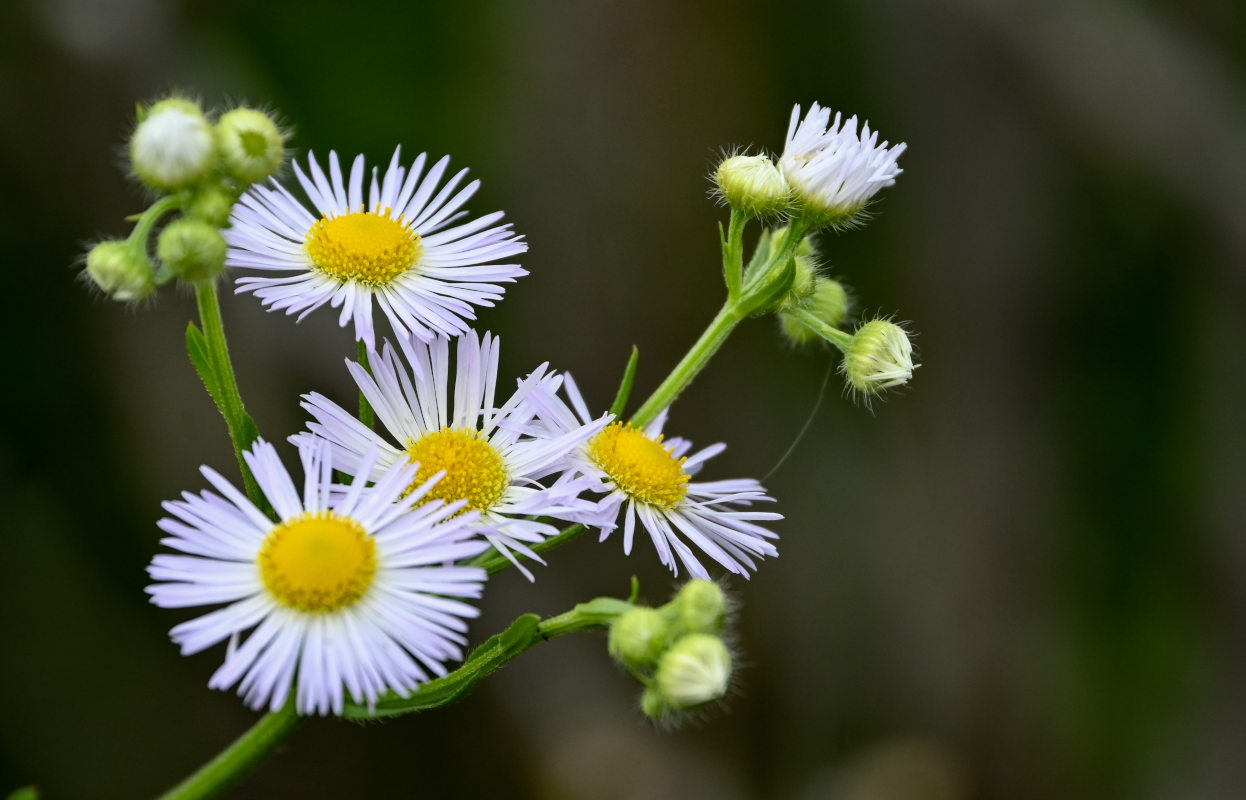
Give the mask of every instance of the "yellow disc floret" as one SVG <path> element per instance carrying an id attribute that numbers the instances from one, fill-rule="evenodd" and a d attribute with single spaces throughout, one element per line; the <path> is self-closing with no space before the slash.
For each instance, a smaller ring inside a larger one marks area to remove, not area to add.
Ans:
<path id="1" fill-rule="evenodd" d="M 336 611 L 359 601 L 372 582 L 377 566 L 375 542 L 356 520 L 326 511 L 306 514 L 285 521 L 274 527 L 265 539 L 257 559 L 265 586 L 279 602 L 289 607 L 312 613 Z"/>
<path id="2" fill-rule="evenodd" d="M 343 282 L 353 281 L 371 286 L 385 286 L 415 265 L 423 250 L 420 238 L 406 223 L 403 217 L 391 218 L 392 210 L 387 208 L 383 214 L 368 212 L 362 209 L 342 216 L 325 217 L 317 221 L 307 233 L 305 248 L 317 269 Z"/>
<path id="3" fill-rule="evenodd" d="M 617 486 L 634 499 L 665 509 L 674 508 L 685 498 L 689 477 L 683 466 L 686 458 L 676 458 L 672 453 L 673 446 L 662 444 L 662 435 L 652 438 L 630 424 L 615 422 L 594 437 L 589 444 L 589 453 L 593 461 L 607 473 Z"/>
<path id="4" fill-rule="evenodd" d="M 466 499 L 467 503 L 464 509 L 489 510 L 500 500 L 509 482 L 502 457 L 483 433 L 473 428 L 457 427 L 446 427 L 408 443 L 407 453 L 410 460 L 419 464 L 417 475 L 410 489 L 414 489 L 442 470 L 447 472 L 422 501 L 441 499 L 448 503 Z"/>

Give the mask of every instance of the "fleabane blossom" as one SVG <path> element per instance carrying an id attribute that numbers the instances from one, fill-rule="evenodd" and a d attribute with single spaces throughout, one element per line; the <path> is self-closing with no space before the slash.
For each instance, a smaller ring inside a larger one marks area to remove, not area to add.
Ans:
<path id="1" fill-rule="evenodd" d="M 623 515 L 623 550 L 630 555 L 638 523 L 647 532 L 663 565 L 678 576 L 680 563 L 696 578 L 710 577 L 694 549 L 746 579 L 756 567 L 755 558 L 777 555 L 776 534 L 754 523 L 782 519 L 780 514 L 749 509 L 753 503 L 772 501 L 758 481 L 747 479 L 693 482 L 706 461 L 725 450 L 725 444 L 714 444 L 691 455 L 692 443 L 682 439 L 664 440 L 663 429 L 667 415 L 665 411 L 643 428 L 616 420 L 571 453 L 572 476 L 593 478 L 592 491 L 604 494 L 596 511 L 577 520 L 600 530 L 600 541 L 606 541 Z M 570 374 L 559 376 L 567 400 L 548 390 L 560 388 L 552 381 L 532 396 L 540 422 L 552 433 L 577 429 L 593 418 Z"/>
<path id="2" fill-rule="evenodd" d="M 428 476 L 444 470 L 444 476 L 426 497 L 460 503 L 479 513 L 477 532 L 532 580 L 533 574 L 519 562 L 514 553 L 545 563 L 529 546 L 557 533 L 557 527 L 527 517 L 548 517 L 578 521 L 596 510 L 596 504 L 578 497 L 593 481 L 565 478 L 568 454 L 604 428 L 609 419 L 588 420 L 551 435 L 532 435 L 533 408 L 528 399 L 535 389 L 556 379 L 544 363 L 519 382 L 515 392 L 499 406 L 495 402 L 500 339 L 486 333 L 482 339 L 473 331 L 457 339 L 454 384 L 449 382 L 450 341 L 442 337 L 426 343 L 410 340 L 401 343 L 413 369 L 408 371 L 395 348 L 387 342 L 371 362 L 371 371 L 348 359 L 347 368 L 385 430 L 384 434 L 367 427 L 353 414 L 317 392 L 304 395 L 302 405 L 312 416 L 306 431 L 291 438 L 296 444 L 322 439 L 331 445 L 338 470 L 375 481 L 390 465 L 411 462 L 420 465 L 411 485 L 416 487 Z M 364 455 L 375 448 L 381 454 L 374 464 L 365 462 Z"/>
<path id="3" fill-rule="evenodd" d="M 859 133 L 856 115 L 844 121 L 838 111 L 831 120 L 831 110 L 814 103 L 802 121 L 800 104 L 794 107 L 779 166 L 805 216 L 817 226 L 850 224 L 877 192 L 894 184 L 901 171 L 896 161 L 906 148 L 904 142 L 890 147 L 886 140 L 878 145 L 878 132 L 870 130 L 868 122 L 862 123 Z"/>
<path id="4" fill-rule="evenodd" d="M 331 448 L 318 441 L 298 449 L 305 475 L 301 494 L 271 444 L 259 440 L 244 457 L 279 521 L 272 520 L 220 474 L 205 466 L 201 472 L 216 489 L 163 504 L 169 515 L 157 524 L 170 536 L 161 542 L 185 555 L 156 554 L 147 572 L 156 583 L 146 588 L 154 604 L 168 609 L 225 603 L 229 605 L 173 627 L 171 637 L 185 655 L 194 653 L 228 640 L 225 661 L 208 682 L 211 689 L 237 688 L 251 708 L 281 709 L 293 691 L 298 714 L 342 714 L 348 694 L 353 703 L 373 705 L 388 690 L 404 696 L 432 677 L 446 674 L 445 662 L 461 659 L 467 618 L 476 617 L 477 609 L 457 598 L 479 598 L 486 575 L 480 568 L 450 565 L 479 553 L 486 547 L 473 534 L 474 514 L 460 514 L 462 504 L 426 503 L 437 482 L 432 479 L 411 491 L 416 465 L 403 463 L 381 473 L 373 486 L 359 480 L 343 490 L 334 486 Z M 373 451 L 361 463 L 369 471 L 377 459 Z"/>
<path id="5" fill-rule="evenodd" d="M 410 334 L 426 342 L 438 335 L 455 336 L 467 330 L 478 306 L 491 306 L 503 296 L 503 286 L 528 272 L 515 264 L 491 263 L 525 253 L 528 245 L 505 224 L 496 224 L 504 215 L 499 211 L 465 222 L 462 207 L 480 187 L 478 180 L 461 187 L 468 171 L 463 169 L 443 184 L 450 158 L 445 156 L 425 171 L 427 156 L 421 153 L 408 169 L 400 165 L 400 148 L 396 150 L 382 179 L 373 168 L 368 195 L 364 196 L 366 169 L 363 155 L 356 157 L 345 181 L 336 152 L 330 152 L 328 177 L 312 154 L 307 155 L 310 178 L 295 161 L 294 174 L 313 206 L 310 210 L 278 182 L 254 186 L 237 202 L 227 232 L 230 266 L 269 274 L 239 278 L 238 292 L 253 292 L 268 308 L 302 316 L 325 305 L 340 309 L 339 324 L 353 323 L 355 338 L 375 348 L 374 302 L 399 335 Z"/>

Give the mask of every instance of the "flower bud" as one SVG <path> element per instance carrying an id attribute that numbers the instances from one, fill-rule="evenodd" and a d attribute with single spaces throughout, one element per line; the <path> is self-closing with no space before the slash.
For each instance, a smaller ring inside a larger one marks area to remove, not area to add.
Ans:
<path id="1" fill-rule="evenodd" d="M 86 273 L 91 280 L 114 300 L 123 301 L 139 300 L 150 296 L 155 290 L 154 272 L 149 259 L 141 247 L 128 241 L 106 241 L 94 246 L 88 254 L 86 264 Z"/>
<path id="2" fill-rule="evenodd" d="M 621 615 L 611 624 L 608 640 L 608 649 L 612 657 L 631 667 L 643 667 L 657 661 L 665 648 L 668 636 L 668 625 L 661 613 L 651 608 L 636 608 Z"/>
<path id="3" fill-rule="evenodd" d="M 727 690 L 731 673 L 731 656 L 722 640 L 713 635 L 694 633 L 683 637 L 670 647 L 660 660 L 656 675 L 656 685 L 665 704 L 675 709 L 686 710 L 721 698 Z"/>
<path id="4" fill-rule="evenodd" d="M 886 389 L 905 384 L 909 381 L 915 368 L 912 359 L 912 348 L 908 336 L 902 328 L 888 320 L 876 319 L 861 326 L 854 335 L 845 353 L 842 369 L 847 379 L 855 390 L 866 396 L 877 395 Z"/>
<path id="5" fill-rule="evenodd" d="M 236 198 L 235 194 L 219 183 L 209 182 L 195 190 L 186 207 L 186 215 L 201 220 L 217 228 L 227 227 Z"/>
<path id="6" fill-rule="evenodd" d="M 654 685 L 646 688 L 641 697 L 641 708 L 643 713 L 651 719 L 659 720 L 668 716 L 671 710 L 658 687 Z"/>
<path id="7" fill-rule="evenodd" d="M 726 617 L 727 607 L 726 597 L 720 586 L 712 581 L 699 579 L 690 581 L 681 588 L 675 601 L 679 620 L 685 630 L 691 633 L 701 633 L 716 634 L 720 632 Z"/>
<path id="8" fill-rule="evenodd" d="M 765 156 L 736 155 L 725 159 L 717 168 L 715 178 L 719 191 L 732 209 L 752 217 L 776 215 L 786 209 L 790 202 L 790 192 L 786 181 L 777 167 Z"/>
<path id="9" fill-rule="evenodd" d="M 258 110 L 242 107 L 230 111 L 222 115 L 215 128 L 217 146 L 221 152 L 223 164 L 227 174 L 244 185 L 260 181 L 272 175 L 281 167 L 284 156 L 284 137 L 276 124 L 269 116 Z"/>
<path id="10" fill-rule="evenodd" d="M 823 322 L 834 328 L 840 328 L 844 323 L 851 305 L 851 301 L 844 287 L 836 281 L 824 278 L 818 278 L 812 293 L 797 306 L 811 313 Z M 805 345 L 821 339 L 819 335 L 793 316 L 781 312 L 780 321 L 782 332 L 795 345 Z"/>
<path id="11" fill-rule="evenodd" d="M 200 281 L 214 278 L 225 269 L 226 243 L 219 230 L 207 222 L 191 218 L 182 218 L 169 223 L 162 231 L 157 242 L 157 256 L 177 276 L 188 281 Z"/>
<path id="12" fill-rule="evenodd" d="M 170 98 L 155 104 L 144 114 L 131 139 L 130 154 L 134 172 L 147 186 L 166 191 L 174 191 L 185 187 L 203 178 L 212 168 L 216 155 L 211 126 L 199 106 L 190 101 L 178 98 Z"/>

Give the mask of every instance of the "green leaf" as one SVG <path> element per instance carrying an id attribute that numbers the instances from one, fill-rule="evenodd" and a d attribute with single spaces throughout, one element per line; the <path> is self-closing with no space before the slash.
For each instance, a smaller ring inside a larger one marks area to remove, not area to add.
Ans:
<path id="1" fill-rule="evenodd" d="M 200 377 L 206 389 L 218 407 L 223 408 L 219 380 L 213 367 L 207 343 L 204 335 L 192 321 L 188 326 L 186 333 L 186 342 L 187 350 L 190 360 Z"/>
<path id="2" fill-rule="evenodd" d="M 638 349 L 634 345 L 620 386 L 609 412 L 617 416 L 621 415 L 628 401 L 633 386 L 637 368 L 639 355 Z"/>
<path id="3" fill-rule="evenodd" d="M 40 794 L 36 786 L 26 786 L 15 790 L 9 794 L 7 800 L 39 800 Z"/>
<path id="4" fill-rule="evenodd" d="M 250 415 L 243 409 L 239 423 L 239 427 L 240 449 L 244 450 L 250 447 L 259 437 L 258 426 Z"/>

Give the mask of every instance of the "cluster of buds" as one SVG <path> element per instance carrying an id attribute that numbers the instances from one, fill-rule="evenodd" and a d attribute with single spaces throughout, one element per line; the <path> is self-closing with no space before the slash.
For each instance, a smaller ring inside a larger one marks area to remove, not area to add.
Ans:
<path id="1" fill-rule="evenodd" d="M 136 178 L 161 197 L 146 211 L 138 216 L 133 233 L 127 239 L 99 242 L 87 254 L 85 275 L 110 298 L 121 301 L 141 300 L 153 294 L 159 286 L 175 278 L 193 282 L 212 280 L 224 270 L 227 248 L 221 229 L 227 226 L 235 201 L 249 186 L 278 172 L 285 158 L 285 135 L 269 114 L 246 107 L 233 108 L 212 121 L 198 103 L 182 97 L 170 97 L 138 110 L 137 123 L 129 144 L 130 166 Z M 160 230 L 152 260 L 150 238 L 156 223 L 174 210 L 181 213 Z"/>
<path id="2" fill-rule="evenodd" d="M 845 331 L 853 303 L 844 285 L 824 275 L 811 234 L 826 229 L 839 230 L 859 226 L 869 219 L 868 206 L 878 191 L 892 185 L 902 171 L 896 162 L 905 149 L 904 143 L 892 146 L 854 116 L 844 121 L 841 115 L 815 104 L 802 120 L 800 105 L 793 110 L 783 153 L 774 159 L 764 155 L 730 155 L 719 164 L 713 176 L 718 195 L 732 208 L 732 229 L 724 241 L 726 248 L 741 247 L 740 233 L 744 220 L 759 219 L 779 226 L 763 231 L 741 279 L 738 293 L 748 314 L 776 313 L 783 335 L 798 347 L 826 340 L 845 356 L 841 366 L 848 388 L 867 401 L 887 390 L 908 383 L 916 367 L 909 337 L 902 327 L 882 318 L 863 322 L 853 334 Z M 728 291 L 735 291 L 729 276 Z"/>
<path id="3" fill-rule="evenodd" d="M 668 720 L 718 700 L 728 691 L 732 672 L 732 656 L 721 636 L 727 617 L 727 601 L 722 589 L 710 580 L 694 580 L 687 583 L 670 602 L 659 608 L 637 607 L 619 616 L 611 625 L 608 644 L 610 654 L 646 686 L 641 698 L 641 710 L 650 718 Z"/>

